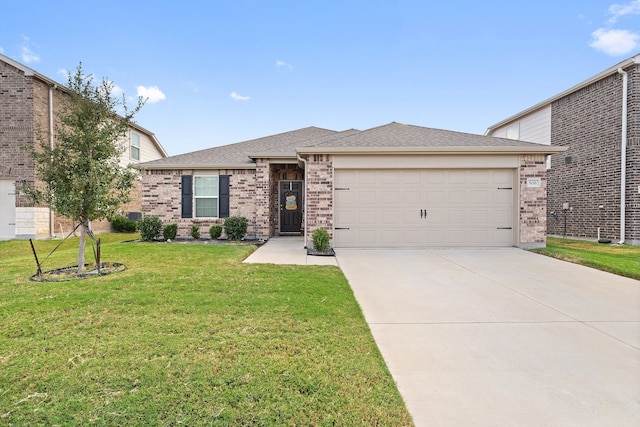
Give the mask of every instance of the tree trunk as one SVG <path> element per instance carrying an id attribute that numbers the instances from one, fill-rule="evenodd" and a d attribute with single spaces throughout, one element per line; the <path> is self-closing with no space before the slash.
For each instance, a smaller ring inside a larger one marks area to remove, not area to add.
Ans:
<path id="1" fill-rule="evenodd" d="M 80 230 L 81 230 L 80 235 L 80 240 L 78 258 L 78 274 L 82 274 L 84 271 L 84 265 L 86 238 L 86 229 L 87 223 L 83 220 Z"/>

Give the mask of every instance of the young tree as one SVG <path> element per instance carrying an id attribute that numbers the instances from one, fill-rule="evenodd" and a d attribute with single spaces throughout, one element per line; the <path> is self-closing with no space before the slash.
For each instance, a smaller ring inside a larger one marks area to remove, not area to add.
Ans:
<path id="1" fill-rule="evenodd" d="M 78 260 L 78 274 L 84 271 L 84 256 L 87 232 L 90 221 L 104 219 L 114 216 L 120 206 L 130 200 L 129 193 L 135 178 L 135 171 L 120 166 L 120 157 L 126 148 L 124 142 L 134 116 L 145 103 L 140 96 L 133 110 L 128 108 L 125 96 L 120 100 L 113 96 L 114 85 L 105 77 L 100 85 L 94 85 L 93 76 L 84 74 L 81 62 L 74 73 L 68 76 L 68 94 L 56 119 L 53 148 L 41 135 L 37 148 L 28 149 L 34 161 L 37 181 L 41 181 L 42 185 L 27 185 L 24 190 L 27 196 L 36 204 L 46 204 L 59 215 L 71 218 L 81 227 Z"/>

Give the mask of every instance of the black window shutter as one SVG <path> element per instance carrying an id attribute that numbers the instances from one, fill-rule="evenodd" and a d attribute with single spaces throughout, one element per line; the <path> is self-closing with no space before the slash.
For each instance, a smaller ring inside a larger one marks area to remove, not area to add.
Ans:
<path id="1" fill-rule="evenodd" d="M 229 202 L 230 198 L 230 184 L 229 186 L 230 179 L 230 175 L 219 175 L 219 218 L 226 218 L 230 216 L 230 206 Z"/>
<path id="2" fill-rule="evenodd" d="M 193 214 L 192 208 L 193 208 L 193 175 L 181 175 L 181 218 L 192 218 Z"/>

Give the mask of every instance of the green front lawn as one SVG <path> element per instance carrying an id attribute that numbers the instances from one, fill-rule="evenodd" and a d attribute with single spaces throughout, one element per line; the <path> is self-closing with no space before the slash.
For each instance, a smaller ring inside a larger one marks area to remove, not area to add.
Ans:
<path id="1" fill-rule="evenodd" d="M 346 279 L 337 267 L 249 265 L 240 262 L 256 248 L 245 246 L 121 243 L 128 235 L 107 235 L 103 237 L 102 260 L 126 263 L 126 271 L 99 278 L 57 283 L 30 282 L 28 277 L 36 271 L 28 241 L 0 242 L 0 425 L 136 425 L 373 425 L 396 426 L 412 425 L 411 419 L 378 350 Z M 75 248 L 70 241 L 45 263 L 44 270 L 74 264 Z M 43 258 L 57 241 L 36 241 L 39 255 Z"/>
<path id="2" fill-rule="evenodd" d="M 542 249 L 536 249 L 535 252 L 572 262 L 588 266 L 619 275 L 636 279 L 640 279 L 640 246 L 603 244 L 588 241 L 553 238 L 547 238 L 547 247 Z"/>

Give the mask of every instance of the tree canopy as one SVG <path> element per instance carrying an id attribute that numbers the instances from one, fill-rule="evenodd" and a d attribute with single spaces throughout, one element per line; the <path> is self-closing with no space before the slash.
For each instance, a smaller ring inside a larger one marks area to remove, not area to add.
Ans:
<path id="1" fill-rule="evenodd" d="M 60 108 L 55 114 L 54 141 L 51 145 L 39 130 L 39 144 L 28 149 L 34 161 L 36 184 L 24 187 L 25 194 L 35 203 L 48 205 L 56 214 L 69 218 L 82 225 L 79 258 L 79 273 L 83 271 L 85 235 L 90 221 L 107 219 L 115 215 L 121 206 L 130 200 L 129 194 L 137 173 L 130 168 L 121 166 L 120 159 L 126 148 L 125 142 L 134 116 L 144 104 L 144 100 L 139 97 L 134 108 L 128 108 L 124 93 L 121 99 L 114 97 L 114 84 L 104 77 L 99 85 L 94 84 L 93 75 L 85 75 L 81 62 L 73 73 L 69 73 L 66 94 Z"/>

